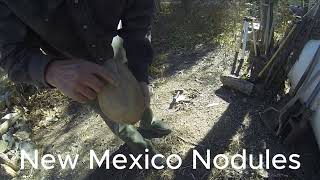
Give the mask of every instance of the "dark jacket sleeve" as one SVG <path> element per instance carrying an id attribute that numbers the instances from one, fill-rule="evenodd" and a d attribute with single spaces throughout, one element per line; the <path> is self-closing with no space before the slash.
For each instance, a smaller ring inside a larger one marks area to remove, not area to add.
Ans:
<path id="1" fill-rule="evenodd" d="M 153 15 L 154 5 L 154 0 L 129 0 L 123 16 L 121 19 L 122 21 L 122 28 L 119 34 L 124 40 L 124 48 L 125 48 L 128 61 L 128 66 L 138 81 L 148 82 L 148 71 L 149 67 L 152 62 L 153 58 L 153 50 L 151 44 L 151 23 Z"/>
<path id="2" fill-rule="evenodd" d="M 27 45 L 26 39 L 30 31 L 27 26 L 16 17 L 10 10 L 6 5 L 0 2 L 0 65 L 8 74 L 9 79 L 15 82 L 19 82 L 31 84 L 39 86 L 47 86 L 44 78 L 45 70 L 47 65 L 50 61 L 48 57 L 41 52 L 40 47 L 34 47 Z"/>

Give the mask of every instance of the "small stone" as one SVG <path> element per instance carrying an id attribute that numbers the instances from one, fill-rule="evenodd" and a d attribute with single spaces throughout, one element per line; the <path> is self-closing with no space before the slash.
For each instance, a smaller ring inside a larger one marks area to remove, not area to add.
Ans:
<path id="1" fill-rule="evenodd" d="M 15 141 L 12 134 L 9 132 L 5 133 L 7 134 L 2 135 L 2 140 L 6 141 L 7 143 L 8 141 L 8 148 L 12 148 L 15 142 Z"/>
<path id="2" fill-rule="evenodd" d="M 24 131 L 19 131 L 13 134 L 13 136 L 19 140 L 21 141 L 24 140 L 29 139 L 30 135 L 30 132 Z"/>
<path id="3" fill-rule="evenodd" d="M 176 98 L 176 102 L 189 102 L 192 100 L 188 99 L 185 95 L 180 95 Z"/>
<path id="4" fill-rule="evenodd" d="M 0 153 L 4 153 L 8 148 L 8 142 L 4 141 L 5 140 L 0 140 Z"/>
<path id="5" fill-rule="evenodd" d="M 10 113 L 1 118 L 2 120 L 6 120 L 13 119 L 21 116 L 20 115 L 17 111 L 16 113 Z"/>
<path id="6" fill-rule="evenodd" d="M 218 106 L 220 104 L 217 102 L 213 102 L 215 103 L 211 103 L 207 105 L 207 107 L 211 107 Z"/>
<path id="7" fill-rule="evenodd" d="M 1 124 L 0 125 L 0 133 L 1 135 L 5 133 L 11 128 L 21 116 L 21 114 L 19 113 L 11 113 L 6 115 L 1 119 L 3 123 Z"/>
<path id="8" fill-rule="evenodd" d="M 48 117 L 47 116 L 46 121 L 51 122 L 57 122 L 58 120 L 58 118 L 54 117 Z"/>
<path id="9" fill-rule="evenodd" d="M 58 118 L 54 116 L 55 117 L 50 116 L 48 117 L 47 117 L 43 120 L 40 121 L 38 126 L 41 127 L 46 127 L 51 124 L 58 121 Z"/>
<path id="10" fill-rule="evenodd" d="M 43 120 L 39 122 L 38 126 L 42 128 L 47 126 L 48 124 L 49 123 Z"/>
<path id="11" fill-rule="evenodd" d="M 29 112 L 29 109 L 27 107 L 23 107 L 24 112 Z"/>
<path id="12" fill-rule="evenodd" d="M 28 139 L 30 137 L 30 133 L 26 131 L 19 131 L 14 134 L 13 135 L 14 137 L 21 141 L 24 140 Z"/>
<path id="13" fill-rule="evenodd" d="M 10 150 L 5 154 L 9 157 L 7 158 L 12 158 L 16 153 L 16 151 L 14 150 Z"/>

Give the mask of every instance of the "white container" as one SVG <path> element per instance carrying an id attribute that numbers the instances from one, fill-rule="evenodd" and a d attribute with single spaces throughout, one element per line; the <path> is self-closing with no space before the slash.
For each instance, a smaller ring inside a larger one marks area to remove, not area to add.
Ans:
<path id="1" fill-rule="evenodd" d="M 316 52 L 320 46 L 320 40 L 311 40 L 306 43 L 306 44 L 299 57 L 299 59 L 288 74 L 289 80 L 293 88 L 295 88 L 304 73 L 309 65 L 312 61 L 316 53 Z M 315 135 L 319 147 L 320 149 L 320 92 L 315 98 L 315 99 L 311 107 L 312 110 L 316 111 L 311 121 L 311 125 Z M 315 77 L 313 82 L 308 86 L 304 92 L 302 92 L 300 100 L 302 102 L 306 102 L 319 82 L 320 82 L 320 76 L 316 77 Z M 312 78 L 320 69 L 320 58 L 318 59 L 317 60 L 317 64 L 311 76 Z"/>

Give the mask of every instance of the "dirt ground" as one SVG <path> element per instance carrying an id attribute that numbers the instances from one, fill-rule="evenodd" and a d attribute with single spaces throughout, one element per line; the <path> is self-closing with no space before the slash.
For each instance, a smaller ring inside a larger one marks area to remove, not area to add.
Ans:
<path id="1" fill-rule="evenodd" d="M 164 155 L 177 154 L 183 158 L 183 165 L 177 170 L 121 170 L 99 168 L 90 170 L 88 166 L 89 156 L 89 150 L 94 150 L 100 157 L 107 149 L 114 153 L 128 153 L 127 148 L 120 139 L 113 135 L 101 118 L 92 111 L 89 106 L 70 101 L 55 91 L 43 91 L 31 97 L 28 115 L 33 126 L 33 140 L 42 154 L 79 154 L 80 156 L 76 169 L 67 169 L 63 170 L 57 167 L 51 170 L 24 170 L 22 179 L 89 179 L 135 179 L 139 180 L 172 179 L 288 179 L 310 179 L 319 167 L 318 149 L 312 135 L 306 135 L 304 141 L 294 146 L 282 145 L 268 130 L 260 119 L 260 113 L 267 105 L 264 98 L 249 97 L 223 87 L 219 80 L 220 75 L 229 73 L 233 57 L 233 53 L 224 41 L 212 42 L 212 39 L 218 39 L 226 35 L 221 33 L 227 28 L 227 20 L 215 23 L 215 28 L 200 23 L 215 21 L 216 15 L 224 15 L 226 9 L 217 10 L 222 7 L 231 9 L 229 4 L 215 5 L 213 9 L 215 18 L 209 20 L 205 18 L 197 20 L 200 25 L 195 28 L 191 24 L 193 20 L 174 23 L 181 23 L 185 30 L 180 32 L 178 24 L 175 29 L 165 23 L 181 16 L 170 15 L 174 9 L 164 9 L 155 26 L 154 41 L 156 55 L 156 61 L 152 69 L 154 79 L 150 82 L 153 88 L 152 107 L 158 117 L 172 128 L 173 133 L 163 138 L 152 139 L 152 141 L 156 148 Z M 298 170 L 282 170 L 270 169 L 254 170 L 250 169 L 242 170 L 235 170 L 230 167 L 224 170 L 214 169 L 205 169 L 202 165 L 196 170 L 192 170 L 192 149 L 198 150 L 204 156 L 207 149 L 211 150 L 211 157 L 220 154 L 232 155 L 246 149 L 248 153 L 255 154 L 255 163 L 259 153 L 264 153 L 266 149 L 270 149 L 271 154 L 282 153 L 286 155 L 297 153 L 301 155 L 302 167 Z M 187 100 L 169 108 L 176 89 L 183 90 Z M 201 43 L 205 39 L 206 43 Z"/>

